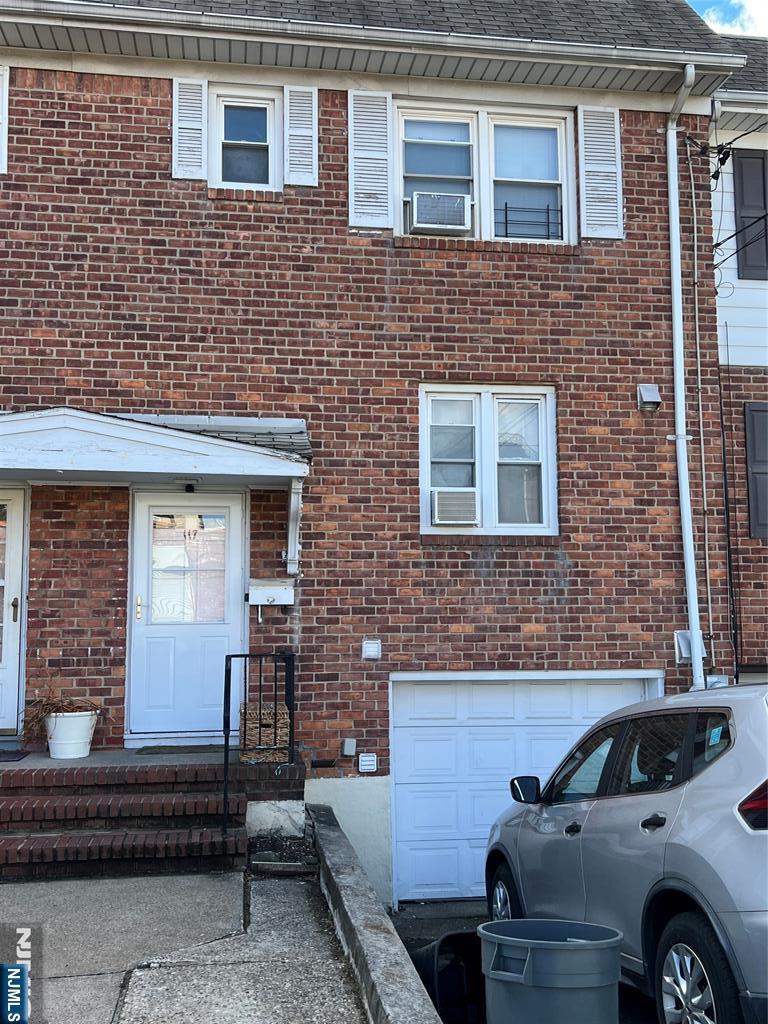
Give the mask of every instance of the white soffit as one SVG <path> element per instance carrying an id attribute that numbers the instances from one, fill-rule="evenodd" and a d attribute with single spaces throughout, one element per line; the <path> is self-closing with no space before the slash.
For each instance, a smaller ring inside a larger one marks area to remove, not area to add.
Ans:
<path id="1" fill-rule="evenodd" d="M 198 483 L 204 486 L 232 485 L 287 488 L 292 480 L 302 480 L 308 473 L 308 464 L 297 456 L 268 450 L 257 446 L 157 425 L 130 421 L 117 416 L 90 413 L 67 408 L 0 414 L 0 481 L 99 482 L 134 484 L 172 481 Z"/>
<path id="2" fill-rule="evenodd" d="M 715 131 L 752 132 L 763 129 L 768 121 L 768 92 L 758 93 L 741 92 L 728 90 L 722 90 L 717 93 L 714 98 L 721 103 L 721 112 L 718 121 L 711 126 L 711 136 Z"/>
<path id="3" fill-rule="evenodd" d="M 649 93 L 666 93 L 678 90 L 683 65 L 694 62 L 698 70 L 693 95 L 711 95 L 745 59 L 731 54 L 686 53 L 660 49 L 651 51 L 631 48 L 383 29 L 275 19 L 215 15 L 166 10 L 31 0 L 17 0 L 0 11 L 0 46 L 12 49 L 147 58 L 367 74 Z"/>

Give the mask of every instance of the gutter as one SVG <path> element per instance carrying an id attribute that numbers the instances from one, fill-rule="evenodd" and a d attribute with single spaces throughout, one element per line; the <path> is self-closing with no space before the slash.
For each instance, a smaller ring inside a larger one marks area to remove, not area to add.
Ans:
<path id="1" fill-rule="evenodd" d="M 235 14 L 202 13 L 118 4 L 83 2 L 76 0 L 0 0 L 0 16 L 5 22 L 17 17 L 29 22 L 67 26 L 97 21 L 101 30 L 149 28 L 215 32 L 238 37 L 258 35 L 283 36 L 328 43 L 408 46 L 433 51 L 458 50 L 503 58 L 550 59 L 555 57 L 572 62 L 592 62 L 642 68 L 649 66 L 678 67 L 681 62 L 692 62 L 709 72 L 730 74 L 746 65 L 746 57 L 742 54 L 672 50 L 557 41 L 391 28 L 348 23 L 344 24 L 302 21 L 297 19 L 257 17 Z"/>
<path id="2" fill-rule="evenodd" d="M 700 621 L 688 454 L 688 443 L 691 439 L 687 432 L 685 372 L 684 328 L 677 132 L 678 117 L 693 87 L 696 76 L 695 66 L 689 62 L 684 69 L 684 77 L 667 118 L 666 129 L 671 278 L 672 333 L 675 434 L 669 438 L 675 440 L 688 624 L 690 639 L 692 678 L 691 690 L 706 689 L 703 667 L 703 640 Z"/>

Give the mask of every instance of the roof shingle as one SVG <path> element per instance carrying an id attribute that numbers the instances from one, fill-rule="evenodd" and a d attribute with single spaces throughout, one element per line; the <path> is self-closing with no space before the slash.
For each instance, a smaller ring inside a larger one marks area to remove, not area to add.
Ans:
<path id="1" fill-rule="evenodd" d="M 747 56 L 747 64 L 742 68 L 737 70 L 728 80 L 723 89 L 730 91 L 736 90 L 741 91 L 768 92 L 768 38 L 738 35 L 723 35 L 723 39 L 727 41 L 731 50 L 735 53 L 739 53 Z"/>
<path id="2" fill-rule="evenodd" d="M 684 0 L 557 0 L 123 0 L 132 6 L 192 13 L 251 17 L 410 31 L 464 34 L 515 39 L 718 53 L 731 52 L 731 47 L 702 20 Z M 95 0 L 108 6 L 122 6 L 107 0 Z"/>

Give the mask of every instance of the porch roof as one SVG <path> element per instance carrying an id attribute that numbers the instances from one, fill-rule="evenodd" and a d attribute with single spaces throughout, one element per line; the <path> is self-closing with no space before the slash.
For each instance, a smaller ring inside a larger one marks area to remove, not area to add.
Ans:
<path id="1" fill-rule="evenodd" d="M 61 482 L 133 484 L 171 483 L 287 489 L 308 474 L 307 456 L 309 449 L 304 420 L 266 421 L 267 426 L 259 432 L 257 420 L 221 417 L 176 417 L 173 427 L 156 417 L 149 423 L 118 415 L 87 412 L 67 407 L 0 414 L 0 481 Z M 280 434 L 280 447 L 261 443 Z"/>

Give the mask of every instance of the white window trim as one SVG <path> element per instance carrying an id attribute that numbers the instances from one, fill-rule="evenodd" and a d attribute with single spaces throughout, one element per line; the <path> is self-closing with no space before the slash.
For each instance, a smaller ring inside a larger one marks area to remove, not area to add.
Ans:
<path id="1" fill-rule="evenodd" d="M 570 182 L 575 180 L 575 152 L 572 115 L 570 119 L 571 131 L 568 130 L 569 118 L 562 116 L 558 117 L 523 115 L 516 112 L 512 114 L 487 114 L 488 125 L 487 136 L 487 182 L 488 196 L 482 210 L 488 222 L 483 229 L 484 235 L 497 241 L 532 241 L 545 244 L 568 244 L 575 236 L 576 213 L 575 206 L 575 189 L 570 187 Z M 493 191 L 496 178 L 495 171 L 494 125 L 553 128 L 557 130 L 559 180 L 551 183 L 561 186 L 563 239 L 532 239 L 512 238 L 494 235 L 494 214 Z M 569 155 L 573 158 L 569 164 Z"/>
<path id="2" fill-rule="evenodd" d="M 556 395 L 554 386 L 430 384 L 421 384 L 419 391 L 420 533 L 428 535 L 534 536 L 556 536 L 559 532 L 557 509 L 557 468 Z M 429 412 L 430 397 L 437 396 L 476 397 L 476 486 L 479 493 L 480 525 L 455 527 L 433 526 L 431 519 L 431 482 Z M 496 525 L 497 508 L 495 419 L 496 411 L 496 397 L 532 398 L 540 402 L 540 449 L 542 457 L 542 504 L 543 520 L 541 525 Z"/>
<path id="3" fill-rule="evenodd" d="M 9 104 L 9 87 L 10 67 L 3 64 L 0 68 L 0 174 L 6 173 L 8 168 L 8 126 Z"/>
<path id="4" fill-rule="evenodd" d="M 254 191 L 281 191 L 283 187 L 283 90 L 241 86 L 221 86 L 210 84 L 209 88 L 208 109 L 208 181 L 210 187 Z M 222 177 L 222 149 L 224 122 L 224 107 L 228 105 L 264 105 L 267 111 L 267 132 L 269 159 L 269 179 L 268 183 L 227 182 Z"/>
<path id="5" fill-rule="evenodd" d="M 395 153 L 394 165 L 397 183 L 395 188 L 396 218 L 396 230 L 401 234 L 407 233 L 405 190 L 404 186 L 405 172 L 404 162 L 405 144 L 405 120 L 435 120 L 469 125 L 470 143 L 472 158 L 470 192 L 472 211 L 473 235 L 478 237 L 478 213 L 479 209 L 478 192 L 480 177 L 480 153 L 481 141 L 477 113 L 472 110 L 426 108 L 421 107 L 412 109 L 404 106 L 397 111 L 397 132 L 394 143 Z"/>
<path id="6" fill-rule="evenodd" d="M 407 234 L 404 198 L 404 120 L 409 119 L 439 120 L 469 122 L 473 156 L 473 232 L 463 237 L 511 243 L 532 243 L 550 246 L 574 245 L 577 239 L 575 118 L 572 111 L 557 108 L 545 110 L 517 105 L 512 109 L 508 106 L 484 106 L 438 101 L 428 104 L 396 98 L 396 135 L 394 141 L 395 205 L 395 233 Z M 563 239 L 509 238 L 494 235 L 493 201 L 493 138 L 492 125 L 496 123 L 527 125 L 534 127 L 556 127 L 558 131 L 558 155 L 560 163 L 563 206 Z"/>

